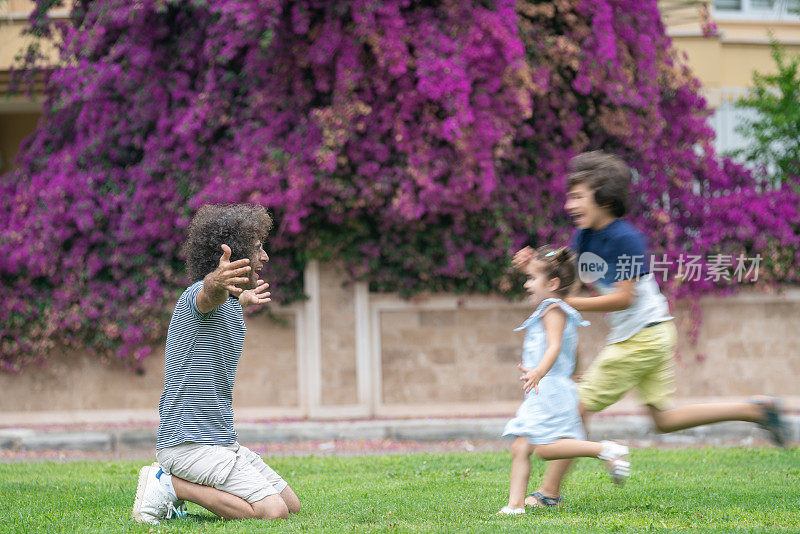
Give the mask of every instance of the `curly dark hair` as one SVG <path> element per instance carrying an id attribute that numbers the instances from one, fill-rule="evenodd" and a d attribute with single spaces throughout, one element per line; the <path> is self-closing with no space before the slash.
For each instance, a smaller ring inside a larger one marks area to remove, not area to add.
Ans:
<path id="1" fill-rule="evenodd" d="M 568 295 L 576 281 L 577 276 L 577 272 L 574 260 L 576 256 L 566 247 L 556 249 L 546 245 L 536 249 L 534 259 L 545 265 L 545 274 L 548 279 L 558 278 L 560 282 L 559 286 L 555 293 L 561 297 L 564 297 Z"/>
<path id="2" fill-rule="evenodd" d="M 187 239 L 183 246 L 183 252 L 186 258 L 188 273 L 192 281 L 202 280 L 206 275 L 217 268 L 222 254 L 221 244 L 225 244 L 231 248 L 231 261 L 246 258 L 253 258 L 258 251 L 254 246 L 257 241 L 264 243 L 268 234 L 272 227 L 272 219 L 263 206 L 248 204 L 238 204 L 236 205 L 204 205 L 197 211 L 190 224 Z"/>
<path id="3" fill-rule="evenodd" d="M 632 178 L 631 168 L 618 156 L 600 151 L 593 151 L 579 154 L 571 159 L 569 165 L 571 172 L 568 178 L 569 189 L 584 182 L 594 193 L 594 199 L 598 206 L 607 207 L 615 217 L 621 217 L 627 213 L 629 201 L 629 191 Z"/>

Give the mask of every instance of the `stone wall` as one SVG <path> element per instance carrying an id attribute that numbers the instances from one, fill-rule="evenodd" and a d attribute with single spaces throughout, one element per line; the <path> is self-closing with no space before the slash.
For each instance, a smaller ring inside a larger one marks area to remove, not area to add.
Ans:
<path id="1" fill-rule="evenodd" d="M 322 356 L 321 403 L 326 406 L 337 405 L 351 405 L 358 402 L 354 319 L 355 313 L 355 299 L 353 286 L 344 286 L 333 268 L 321 269 L 319 294 L 320 302 L 320 333 L 322 348 Z"/>
<path id="2" fill-rule="evenodd" d="M 435 295 L 404 301 L 393 295 L 370 294 L 364 284 L 345 284 L 335 266 L 311 264 L 305 275 L 308 301 L 285 308 L 273 307 L 277 322 L 264 315 L 247 318 L 248 330 L 234 395 L 238 419 L 299 418 L 338 418 L 375 416 L 494 415 L 513 413 L 521 397 L 516 366 L 520 356 L 523 333 L 512 331 L 531 313 L 527 305 L 491 297 Z M 796 336 L 800 307 L 800 290 L 792 289 L 782 296 L 746 293 L 722 299 L 710 298 L 701 301 L 703 318 L 696 346 L 687 340 L 687 309 L 674 311 L 680 334 L 676 401 L 747 396 L 764 392 L 788 396 L 790 404 L 798 400 L 797 378 L 800 374 L 800 337 Z M 157 419 L 157 406 L 163 383 L 163 344 L 145 361 L 145 375 L 134 374 L 117 363 L 103 364 L 85 355 L 53 353 L 45 367 L 30 368 L 17 375 L 0 374 L 0 425 L 67 422 L 152 421 Z M 578 377 L 603 345 L 607 330 L 601 313 L 585 314 L 592 326 L 580 330 Z M 636 406 L 633 394 L 616 406 L 615 410 L 630 410 Z"/>
<path id="3" fill-rule="evenodd" d="M 0 404 L 0 424 L 79 422 L 150 421 L 157 420 L 157 407 L 164 383 L 164 344 L 154 348 L 154 354 L 144 361 L 144 374 L 138 374 L 116 362 L 101 363 L 97 359 L 82 354 L 58 352 L 51 354 L 45 366 L 29 368 L 18 374 L 0 374 L 0 390 L 5 391 Z M 297 351 L 296 312 L 279 311 L 276 316 L 280 323 L 263 315 L 248 318 L 244 354 L 239 363 L 234 396 L 238 410 L 253 417 L 301 416 Z"/>
<path id="4" fill-rule="evenodd" d="M 456 309 L 389 311 L 381 313 L 382 405 L 401 404 L 456 403 L 511 401 L 519 399 L 519 391 L 514 381 L 520 375 L 515 366 L 520 360 L 522 333 L 512 331 L 525 319 L 527 310 L 514 308 Z"/>

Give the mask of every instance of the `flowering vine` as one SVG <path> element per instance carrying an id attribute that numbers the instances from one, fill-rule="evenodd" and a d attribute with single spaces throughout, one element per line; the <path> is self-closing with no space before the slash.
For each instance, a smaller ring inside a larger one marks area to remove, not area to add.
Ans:
<path id="1" fill-rule="evenodd" d="M 571 231 L 563 210 L 566 161 L 581 150 L 600 148 L 620 154 L 638 171 L 633 222 L 648 234 L 655 253 L 740 252 L 765 256 L 761 276 L 772 282 L 797 281 L 796 256 L 788 247 L 797 245 L 798 199 L 790 187 L 762 191 L 743 168 L 716 156 L 699 85 L 673 51 L 654 1 L 620 0 L 529 2 L 502 0 L 472 2 L 224 0 L 202 2 L 100 0 L 77 2 L 67 22 L 50 22 L 45 12 L 59 2 L 38 0 L 30 25 L 55 42 L 61 57 L 49 76 L 42 126 L 23 144 L 18 169 L 0 179 L 0 247 L 2 366 L 9 371 L 41 359 L 56 346 L 81 347 L 140 366 L 150 344 L 162 339 L 170 310 L 185 282 L 179 247 L 194 209 L 206 202 L 257 202 L 270 208 L 278 224 L 269 244 L 272 298 L 283 303 L 303 298 L 302 270 L 308 258 L 339 259 L 352 279 L 369 281 L 371 289 L 411 294 L 422 291 L 515 293 L 508 274 L 508 255 L 523 243 L 566 242 Z M 675 296 L 694 296 L 731 287 L 705 280 L 678 284 L 673 277 L 667 288 Z M 34 64 L 28 62 L 19 71 L 29 75 Z"/>

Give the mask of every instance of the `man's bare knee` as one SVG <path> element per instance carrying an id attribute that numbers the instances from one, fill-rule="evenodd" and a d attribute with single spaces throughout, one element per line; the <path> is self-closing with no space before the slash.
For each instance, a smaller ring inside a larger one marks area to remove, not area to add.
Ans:
<path id="1" fill-rule="evenodd" d="M 301 509 L 301 505 L 299 499 L 291 488 L 288 484 L 285 489 L 280 493 L 280 495 L 284 501 L 290 513 L 298 513 Z"/>
<path id="2" fill-rule="evenodd" d="M 252 504 L 253 509 L 255 514 L 255 518 L 270 520 L 273 519 L 283 519 L 289 517 L 289 509 L 281 496 L 277 494 L 274 494 Z"/>

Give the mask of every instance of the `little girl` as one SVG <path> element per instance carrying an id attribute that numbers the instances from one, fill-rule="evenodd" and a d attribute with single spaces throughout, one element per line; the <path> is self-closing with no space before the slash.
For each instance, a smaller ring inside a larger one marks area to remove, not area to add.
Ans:
<path id="1" fill-rule="evenodd" d="M 604 441 L 600 443 L 587 441 L 578 409 L 578 400 L 575 383 L 571 379 L 576 363 L 577 327 L 589 325 L 577 311 L 562 301 L 576 279 L 575 265 L 567 248 L 555 250 L 543 246 L 531 257 L 515 257 L 514 265 L 528 275 L 525 287 L 530 295 L 530 301 L 537 309 L 517 330 L 526 329 L 521 370 L 525 398 L 516 415 L 505 427 L 503 435 L 515 437 L 511 447 L 512 463 L 508 505 L 502 508 L 498 514 L 510 515 L 525 514 L 525 506 L 550 506 L 560 504 L 560 498 L 547 497 L 536 491 L 525 500 L 530 474 L 530 454 L 535 454 L 545 460 L 582 457 L 591 457 L 604 460 L 614 482 L 621 484 L 629 474 L 630 464 L 627 460 L 628 448 L 614 442 Z"/>

